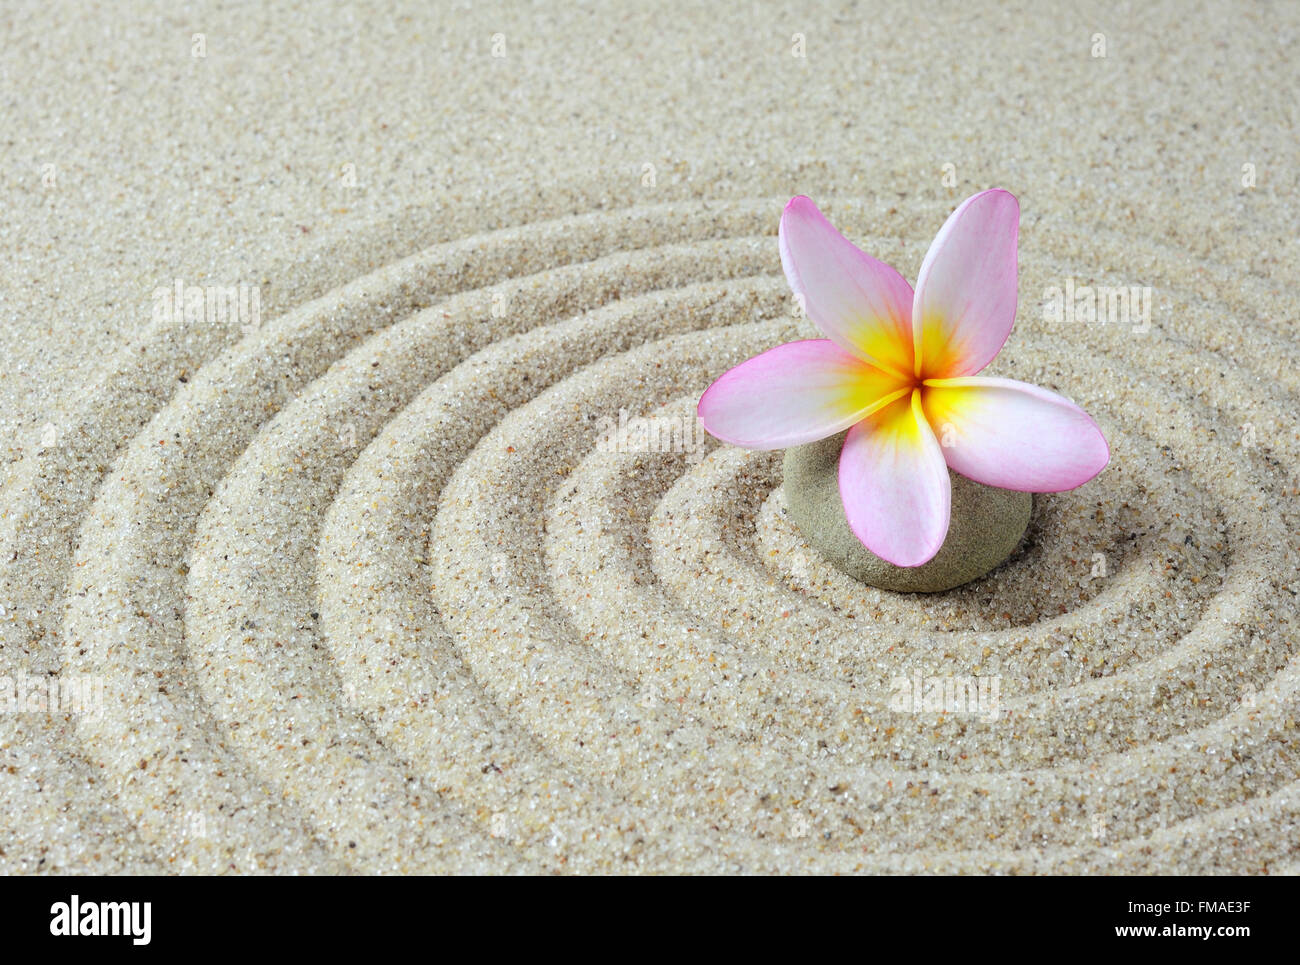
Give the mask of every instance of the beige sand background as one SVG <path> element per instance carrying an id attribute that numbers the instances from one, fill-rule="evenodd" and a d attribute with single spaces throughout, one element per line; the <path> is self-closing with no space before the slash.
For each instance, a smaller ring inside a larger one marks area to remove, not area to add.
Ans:
<path id="1" fill-rule="evenodd" d="M 727 4 L 678 2 L 575 8 L 536 4 L 5 4 L 2 20 L 0 371 L 0 676 L 103 685 L 103 707 L 0 713 L 0 870 L 7 872 L 922 871 L 1294 873 L 1298 865 L 1297 468 L 1297 91 L 1300 11 L 1287 3 Z M 786 516 L 778 453 L 602 451 L 599 420 L 627 413 L 684 419 L 712 377 L 758 350 L 804 333 L 781 276 L 774 231 L 785 200 L 809 193 L 850 237 L 912 278 L 935 231 L 962 197 L 999 184 L 1022 201 L 1020 317 L 994 370 L 1064 391 L 1095 415 L 1113 444 L 1113 466 L 1082 490 L 1039 499 L 1027 542 L 1009 563 L 974 585 L 934 597 L 896 596 L 852 584 L 808 552 Z M 1044 291 L 1068 284 L 1151 289 L 1151 320 L 1054 321 L 1041 312 Z M 898 710 L 892 680 L 965 676 L 999 681 L 999 704 L 978 714 Z M 154 290 L 185 285 L 257 287 L 259 318 L 155 318 Z"/>

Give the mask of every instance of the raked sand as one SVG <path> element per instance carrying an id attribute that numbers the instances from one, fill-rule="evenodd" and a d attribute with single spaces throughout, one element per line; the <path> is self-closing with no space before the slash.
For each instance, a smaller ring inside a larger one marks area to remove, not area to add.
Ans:
<path id="1" fill-rule="evenodd" d="M 3 206 L 3 483 L 0 493 L 0 677 L 102 686 L 98 707 L 0 713 L 0 868 L 2 872 L 823 872 L 1294 873 L 1300 866 L 1300 579 L 1298 140 L 1293 103 L 1300 16 L 1286 5 L 932 6 L 630 5 L 582 14 L 529 6 L 330 10 L 285 3 L 187 14 L 129 3 L 79 18 L 38 4 L 6 17 Z M 788 513 L 779 455 L 718 446 L 605 445 L 621 417 L 690 428 L 697 396 L 720 372 L 770 345 L 815 333 L 793 310 L 774 235 L 784 201 L 808 193 L 852 240 L 913 278 L 931 238 L 960 199 L 994 184 L 1022 202 L 1018 325 L 991 371 L 1065 392 L 1095 416 L 1112 445 L 1112 465 L 1081 490 L 1037 498 L 1027 538 L 1008 562 L 980 581 L 940 595 L 897 595 L 854 584 L 806 547 Z M 255 287 L 260 311 L 253 319 L 158 309 L 178 278 L 184 286 Z M 942 711 L 899 699 L 958 678 L 975 682 L 976 704 Z M 1044 302 L 1086 286 L 1103 295 L 1098 319 L 1052 317 Z M 1134 297 L 1128 318 L 1106 311 L 1106 291 Z"/>

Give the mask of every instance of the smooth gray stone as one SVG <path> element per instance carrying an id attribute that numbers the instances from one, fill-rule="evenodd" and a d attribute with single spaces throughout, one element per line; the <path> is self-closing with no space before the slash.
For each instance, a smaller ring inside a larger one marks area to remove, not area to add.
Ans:
<path id="1" fill-rule="evenodd" d="M 985 486 L 949 470 L 952 487 L 952 515 L 946 541 L 933 559 L 918 567 L 899 567 L 874 555 L 854 536 L 844 513 L 838 486 L 838 460 L 846 432 L 818 442 L 787 449 L 784 458 L 784 489 L 791 516 L 810 545 L 831 563 L 857 580 L 882 589 L 909 592 L 935 592 L 950 589 L 979 578 L 999 565 L 1015 550 L 1028 525 L 1032 510 L 1032 494 Z"/>

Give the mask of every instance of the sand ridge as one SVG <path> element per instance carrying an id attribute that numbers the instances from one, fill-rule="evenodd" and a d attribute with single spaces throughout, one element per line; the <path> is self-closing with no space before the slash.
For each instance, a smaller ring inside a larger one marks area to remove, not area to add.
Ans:
<path id="1" fill-rule="evenodd" d="M 1021 323 L 999 372 L 1052 385 L 1098 413 L 1116 449 L 1113 467 L 1091 487 L 1041 499 L 1029 541 L 1011 562 L 972 586 L 936 597 L 898 596 L 853 585 L 809 552 L 786 518 L 776 457 L 708 443 L 702 452 L 601 451 L 596 421 L 619 410 L 682 419 L 715 373 L 768 345 L 809 333 L 792 309 L 774 252 L 776 199 L 637 206 L 484 234 L 438 247 L 269 321 L 197 370 L 114 460 L 80 519 L 60 627 L 60 673 L 106 675 L 114 695 L 100 718 L 74 720 L 62 739 L 107 778 L 105 792 L 131 820 L 141 849 L 182 870 L 1099 870 L 1138 866 L 1258 871 L 1287 851 L 1293 820 L 1294 605 L 1274 581 L 1295 569 L 1286 501 L 1285 447 L 1244 448 L 1232 423 L 1253 376 L 1155 322 L 1140 366 L 1121 327 Z M 916 674 L 996 674 L 1002 706 L 993 718 L 889 710 L 890 680 Z M 1052 235 L 1025 233 L 1023 287 L 1058 269 Z M 858 224 L 880 218 L 879 205 L 835 197 L 827 208 Z M 1284 401 L 1254 396 L 1252 418 L 1285 420 Z M 1250 832 L 1222 815 L 1237 807 L 1251 815 Z M 1176 845 L 1153 845 L 1168 827 L 1180 829 Z M 1179 268 L 1160 291 L 1176 299 Z"/>

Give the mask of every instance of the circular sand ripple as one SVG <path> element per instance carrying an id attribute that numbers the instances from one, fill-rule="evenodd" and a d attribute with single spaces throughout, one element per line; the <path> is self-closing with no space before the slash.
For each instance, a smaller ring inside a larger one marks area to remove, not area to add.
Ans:
<path id="1" fill-rule="evenodd" d="M 1018 552 L 992 575 L 943 595 L 896 595 L 863 587 L 831 568 L 803 543 L 786 512 L 778 453 L 750 453 L 696 435 L 693 404 L 721 371 L 776 343 L 814 333 L 794 315 L 773 239 L 781 199 L 622 208 L 482 233 L 420 252 L 278 316 L 243 337 L 163 327 L 66 411 L 61 442 L 22 464 L 3 495 L 1 673 L 93 675 L 107 684 L 101 714 L 5 718 L 6 738 L 53 788 L 88 788 L 102 805 L 62 839 L 56 861 L 142 871 L 1264 871 L 1294 868 L 1300 769 L 1296 762 L 1296 348 L 1268 282 L 1127 235 L 1026 229 L 1022 237 L 1022 294 L 1086 267 L 1105 284 L 1108 264 L 1131 264 L 1155 287 L 1151 330 L 1047 322 L 1026 304 L 996 372 L 1056 388 L 1082 403 L 1103 424 L 1113 464 L 1092 484 L 1070 493 L 1037 496 L 1033 523 Z M 874 206 L 840 200 L 828 208 L 847 224 L 880 223 Z M 924 234 L 943 205 L 892 214 Z M 895 238 L 864 238 L 875 254 L 904 265 Z M 664 431 L 662 444 L 637 444 L 636 425 Z M 79 856 L 76 836 L 102 843 L 106 856 Z M 630 445 L 608 427 L 634 420 Z M 1225 323 L 1180 326 L 1177 319 L 1221 317 Z"/>

